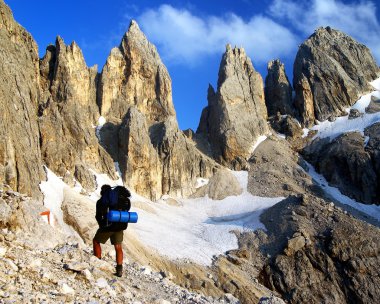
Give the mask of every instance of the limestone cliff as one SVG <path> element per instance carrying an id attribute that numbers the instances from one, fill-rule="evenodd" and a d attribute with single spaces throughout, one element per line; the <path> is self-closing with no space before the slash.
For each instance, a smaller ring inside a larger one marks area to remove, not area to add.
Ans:
<path id="1" fill-rule="evenodd" d="M 38 185 L 45 177 L 42 168 L 41 154 L 40 154 L 38 125 L 36 117 L 39 95 L 38 50 L 35 42 L 29 33 L 14 21 L 11 10 L 0 0 L 0 43 L 1 47 L 0 56 L 0 104 L 1 108 L 0 115 L 0 182 L 9 184 L 13 189 L 36 197 L 40 197 Z"/>
<path id="2" fill-rule="evenodd" d="M 167 70 L 162 62 L 154 45 L 150 43 L 140 29 L 136 22 L 132 21 L 128 30 L 124 36 L 119 47 L 112 50 L 102 71 L 99 84 L 99 96 L 98 101 L 101 110 L 101 114 L 109 120 L 122 120 L 130 107 L 134 105 L 148 120 L 149 125 L 158 122 L 163 121 L 170 116 L 175 116 L 175 112 L 172 101 L 171 79 Z"/>
<path id="3" fill-rule="evenodd" d="M 99 144 L 95 132 L 99 112 L 96 101 L 97 67 L 88 68 L 84 60 L 81 50 L 75 42 L 68 46 L 64 44 L 62 38 L 57 37 L 55 46 L 51 45 L 47 48 L 45 56 L 40 61 L 41 95 L 39 107 L 39 117 L 42 157 L 48 167 L 61 177 L 69 173 L 76 176 L 82 184 L 87 185 L 89 181 L 87 177 L 92 175 L 84 173 L 85 167 L 94 169 L 98 171 L 107 173 L 111 176 L 115 176 L 112 159 Z"/>
<path id="4" fill-rule="evenodd" d="M 112 50 L 102 71 L 98 86 L 98 103 L 102 115 L 109 121 L 100 132 L 103 145 L 120 165 L 123 179 L 128 186 L 138 193 L 149 197 L 154 200 L 158 199 L 163 194 L 170 194 L 184 196 L 193 193 L 197 177 L 204 177 L 209 176 L 216 165 L 213 161 L 196 149 L 194 144 L 179 130 L 172 99 L 171 79 L 155 48 L 140 30 L 136 22 L 132 21 L 128 30 L 124 36 L 119 47 Z"/>
<path id="5" fill-rule="evenodd" d="M 259 73 L 254 70 L 252 63 L 250 59 L 242 48 L 232 48 L 228 44 L 220 65 L 217 92 L 210 85 L 208 93 L 208 105 L 203 111 L 200 123 L 197 132 L 206 134 L 210 142 L 214 158 L 220 163 L 236 169 L 245 168 L 247 160 L 252 152 L 252 148 L 260 135 L 265 135 L 268 131 L 267 120 L 267 111 L 265 106 L 264 97 L 263 80 Z"/>
<path id="6" fill-rule="evenodd" d="M 295 106 L 297 107 L 301 120 L 305 126 L 311 126 L 315 120 L 322 121 L 335 116 L 344 115 L 344 109 L 354 103 L 362 93 L 370 90 L 368 82 L 378 77 L 380 72 L 379 68 L 367 47 L 357 42 L 350 37 L 339 31 L 327 27 L 325 28 L 320 28 L 303 43 L 299 48 L 294 65 L 294 73 L 293 85 L 296 92 Z"/>

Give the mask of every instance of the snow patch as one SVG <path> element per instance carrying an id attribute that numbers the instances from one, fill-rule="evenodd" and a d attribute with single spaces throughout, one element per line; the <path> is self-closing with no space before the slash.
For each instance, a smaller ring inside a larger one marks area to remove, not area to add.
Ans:
<path id="1" fill-rule="evenodd" d="M 98 126 L 102 126 L 106 123 L 106 119 L 102 116 L 100 116 L 98 120 Z"/>
<path id="2" fill-rule="evenodd" d="M 364 147 L 366 147 L 367 146 L 370 139 L 370 137 L 368 136 L 364 136 Z"/>
<path id="3" fill-rule="evenodd" d="M 376 89 L 374 90 L 380 91 L 380 78 L 379 78 L 375 80 L 371 82 L 370 81 L 370 85 L 374 88 Z"/>
<path id="4" fill-rule="evenodd" d="M 335 121 L 331 122 L 327 120 L 322 122 L 318 125 L 311 128 L 311 130 L 317 130 L 318 132 L 314 138 L 320 137 L 321 138 L 325 138 L 329 137 L 331 141 L 343 133 L 352 132 L 359 132 L 363 133 L 366 128 L 371 125 L 379 121 L 380 121 L 380 112 L 372 114 L 365 114 L 361 117 L 353 119 L 348 119 L 348 116 L 338 117 Z"/>
<path id="5" fill-rule="evenodd" d="M 109 186 L 114 187 L 120 185 L 122 186 L 123 184 L 122 180 L 118 172 L 119 168 L 118 165 L 119 164 L 115 163 L 116 171 L 117 171 L 118 179 L 117 180 L 113 180 L 106 174 L 100 174 L 91 169 L 90 170 L 91 173 L 95 175 L 97 187 L 95 191 L 91 193 L 90 192 L 89 198 L 94 201 L 98 200 L 100 196 L 101 187 L 106 184 L 111 185 Z M 117 168 L 116 165 L 116 164 L 117 164 Z"/>
<path id="6" fill-rule="evenodd" d="M 260 228 L 264 229 L 264 225 L 260 222 L 259 217 L 263 211 L 282 200 L 284 198 L 265 198 L 253 196 L 247 191 L 248 179 L 248 172 L 232 172 L 244 190 L 241 195 L 228 197 L 219 201 L 207 197 L 192 199 L 180 199 L 180 206 L 173 206 L 166 204 L 161 200 L 156 203 L 146 202 L 154 213 L 137 208 L 139 215 L 139 220 L 138 224 L 130 226 L 136 233 L 140 241 L 147 246 L 157 251 L 157 253 L 172 259 L 188 259 L 203 265 L 210 265 L 214 255 L 224 254 L 228 250 L 238 248 L 237 238 L 231 231 L 235 230 L 244 231 L 252 231 Z"/>
<path id="7" fill-rule="evenodd" d="M 106 119 L 102 116 L 100 116 L 98 120 L 98 126 L 94 127 L 96 128 L 95 134 L 96 132 L 96 137 L 97 137 L 99 142 L 101 142 L 101 138 L 100 133 L 101 129 L 106 122 Z"/>
<path id="8" fill-rule="evenodd" d="M 40 188 L 44 196 L 44 206 L 50 210 L 50 223 L 53 227 L 60 228 L 69 235 L 76 235 L 75 231 L 68 225 L 63 221 L 63 213 L 61 207 L 64 197 L 64 189 L 68 186 L 63 182 L 61 178 L 55 175 L 51 170 L 44 166 L 47 174 L 47 180 L 40 183 Z"/>
<path id="9" fill-rule="evenodd" d="M 318 131 L 314 138 L 320 137 L 321 138 L 325 138 L 330 137 L 330 140 L 332 140 L 338 136 L 343 133 L 350 132 L 359 132 L 364 133 L 364 129 L 373 124 L 380 121 L 380 112 L 376 113 L 369 114 L 364 112 L 366 108 L 370 103 L 372 95 L 380 99 L 380 78 L 379 78 L 369 83 L 378 91 L 374 91 L 359 98 L 357 102 L 351 107 L 346 109 L 346 112 L 349 113 L 351 109 L 355 109 L 364 114 L 363 116 L 353 119 L 348 119 L 348 115 L 346 116 L 336 118 L 336 120 L 331 122 L 327 120 L 319 123 L 310 129 Z"/>
<path id="10" fill-rule="evenodd" d="M 302 138 L 304 138 L 308 136 L 310 130 L 306 128 L 304 128 L 302 129 L 303 133 Z"/>
<path id="11" fill-rule="evenodd" d="M 203 178 L 197 178 L 197 179 L 196 183 L 195 188 L 197 188 L 197 189 L 206 185 L 209 183 L 209 179 Z"/>
<path id="12" fill-rule="evenodd" d="M 321 175 L 317 173 L 312 165 L 306 162 L 309 169 L 307 173 L 312 177 L 315 182 L 323 188 L 326 193 L 330 195 L 335 199 L 342 203 L 350 206 L 380 221 L 380 206 L 363 204 L 358 202 L 357 201 L 346 196 L 341 193 L 338 188 L 333 187 L 329 186 L 327 180 Z"/>

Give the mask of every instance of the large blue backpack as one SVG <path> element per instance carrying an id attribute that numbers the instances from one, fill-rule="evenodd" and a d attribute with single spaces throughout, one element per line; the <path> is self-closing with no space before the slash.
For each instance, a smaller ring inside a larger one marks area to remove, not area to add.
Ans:
<path id="1" fill-rule="evenodd" d="M 114 230 L 124 230 L 128 227 L 128 222 L 122 222 L 121 220 L 117 221 L 114 220 L 115 216 L 114 215 L 115 213 L 128 212 L 131 206 L 130 199 L 129 199 L 131 195 L 129 191 L 125 187 L 121 186 L 117 186 L 112 188 L 104 193 L 101 198 L 103 210 L 107 210 L 107 216 L 106 214 L 107 222 L 106 227 L 110 227 Z M 121 215 L 119 219 L 122 219 Z"/>

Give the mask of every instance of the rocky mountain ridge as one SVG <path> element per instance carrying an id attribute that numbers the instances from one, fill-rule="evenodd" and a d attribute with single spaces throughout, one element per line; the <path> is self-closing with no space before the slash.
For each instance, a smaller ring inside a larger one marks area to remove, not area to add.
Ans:
<path id="1" fill-rule="evenodd" d="M 293 92 L 283 64 L 278 60 L 269 62 L 265 90 L 261 75 L 257 73 L 243 48 L 227 46 L 220 65 L 217 90 L 209 86 L 207 107 L 203 110 L 197 132 L 179 130 L 172 98 L 170 76 L 157 51 L 133 20 L 119 47 L 112 50 L 100 74 L 95 67 L 87 67 L 80 48 L 75 42 L 67 46 L 59 36 L 54 44 L 47 47 L 45 56 L 39 60 L 36 44 L 29 33 L 14 21 L 10 9 L 0 0 L 0 66 L 0 103 L 3 109 L 0 122 L 0 183 L 41 200 L 39 184 L 44 178 L 44 165 L 53 171 L 69 186 L 81 184 L 84 195 L 99 188 L 93 172 L 104 173 L 116 179 L 115 162 L 119 166 L 124 184 L 137 193 L 154 201 L 167 194 L 175 204 L 175 198 L 208 195 L 216 199 L 241 193 L 238 183 L 233 182 L 226 168 L 249 171 L 248 191 L 256 195 L 290 197 L 263 213 L 262 218 L 268 232 L 235 233 L 240 247 L 215 258 L 211 267 L 205 268 L 189 263 L 178 263 L 154 256 L 143 245 L 123 244 L 138 263 L 151 259 L 153 268 L 174 272 L 171 280 L 188 289 L 215 297 L 198 295 L 169 284 L 159 272 L 143 278 L 139 264 L 126 265 L 128 272 L 140 287 L 123 287 L 123 282 L 113 280 L 109 260 L 104 263 L 91 259 L 89 248 L 62 242 L 65 237 L 40 221 L 41 202 L 38 206 L 11 189 L 7 192 L 1 191 L 0 207 L 4 254 L 0 266 L 7 279 L 17 280 L 16 289 L 1 279 L 1 297 L 18 299 L 30 292 L 43 299 L 84 300 L 166 302 L 153 296 L 157 292 L 174 303 L 237 303 L 233 295 L 243 303 L 256 303 L 273 293 L 292 303 L 311 301 L 334 301 L 338 303 L 365 302 L 378 298 L 378 278 L 373 270 L 379 267 L 379 229 L 354 218 L 327 200 L 323 189 L 316 184 L 308 173 L 303 157 L 310 161 L 330 182 L 344 193 L 367 204 L 379 204 L 380 166 L 380 152 L 378 122 L 368 127 L 363 133 L 344 134 L 331 141 L 314 139 L 314 132 L 305 137 L 301 127 L 310 127 L 320 120 L 334 120 L 361 95 L 369 90 L 368 82 L 380 76 L 379 68 L 368 49 L 343 33 L 328 27 L 319 29 L 300 46 L 294 66 Z M 64 195 L 62 203 L 63 218 L 79 235 L 78 240 L 90 243 L 95 227 L 93 204 L 82 204 L 83 196 Z M 35 245 L 37 260 L 46 261 L 54 270 L 50 273 L 40 265 L 30 266 L 31 261 L 17 255 L 17 245 L 28 255 Z M 373 95 L 367 113 L 351 110 L 350 119 L 359 119 L 366 113 L 376 114 L 380 109 L 377 95 Z M 37 251 L 38 240 L 33 235 L 59 245 L 47 244 L 48 251 Z M 26 283 L 29 278 L 52 287 L 53 292 L 43 295 L 41 285 Z M 211 180 L 209 184 L 197 189 L 197 181 L 200 177 Z M 86 289 L 95 288 L 95 292 L 87 296 L 73 285 Z M 60 277 L 63 265 L 68 281 L 56 280 L 51 276 Z M 51 261 L 59 254 L 64 257 L 64 263 Z M 141 290 L 153 285 L 151 294 L 146 295 Z M 273 303 L 282 301 L 273 297 L 261 303 Z M 317 286 L 332 286 L 332 293 Z M 274 130 L 280 131 L 286 136 L 278 136 Z M 150 208 L 145 204 L 138 202 L 141 208 Z M 264 138 L 268 138 L 256 148 L 257 143 Z M 119 299 L 114 292 L 123 294 Z"/>
<path id="2" fill-rule="evenodd" d="M 140 30 L 136 22 L 132 21 L 118 48 L 112 50 L 100 75 L 95 68 L 87 68 L 81 51 L 76 43 L 66 46 L 61 38 L 57 38 L 55 46 L 49 46 L 44 57 L 38 61 L 35 44 L 30 36 L 13 20 L 10 9 L 2 2 L 3 21 L 7 26 L 2 28 L 4 44 L 33 50 L 34 56 L 29 65 L 18 66 L 14 69 L 4 69 L 11 74 L 3 79 L 17 79 L 17 75 L 28 72 L 30 81 L 32 101 L 28 96 L 22 99 L 29 110 L 29 119 L 18 118 L 33 134 L 24 137 L 15 129 L 8 133 L 6 125 L 1 130 L 7 134 L 17 132 L 11 136 L 4 136 L 2 180 L 18 189 L 25 187 L 26 193 L 38 195 L 38 182 L 23 182 L 24 173 L 38 171 L 30 180 L 43 180 L 42 163 L 71 184 L 77 179 L 89 192 L 95 190 L 95 181 L 91 170 L 107 173 L 112 179 L 116 177 L 113 163 L 118 163 L 124 183 L 140 194 L 156 200 L 165 194 L 176 196 L 189 196 L 195 192 L 197 178 L 208 178 L 223 166 L 238 169 L 249 169 L 248 161 L 253 150 L 260 137 L 268 135 L 270 131 L 267 121 L 267 106 L 271 115 L 278 111 L 300 119 L 307 127 L 317 119 L 323 119 L 337 114 L 336 110 L 317 111 L 314 117 L 314 109 L 325 109 L 317 103 L 330 101 L 329 89 L 337 85 L 315 81 L 323 78 L 307 66 L 325 67 L 332 59 L 334 69 L 324 69 L 332 74 L 325 79 L 340 79 L 353 88 L 336 91 L 352 92 L 347 103 L 337 95 L 335 104 L 339 104 L 340 114 L 344 106 L 351 105 L 359 93 L 368 90 L 367 81 L 377 76 L 380 71 L 368 49 L 342 33 L 329 28 L 317 30 L 299 49 L 294 68 L 295 101 L 291 99 L 291 88 L 283 66 L 279 61 L 270 62 L 266 84 L 266 105 L 264 99 L 264 85 L 261 76 L 255 71 L 249 58 L 242 49 L 227 47 L 220 66 L 217 92 L 210 86 L 208 94 L 209 104 L 203 111 L 197 133 L 191 139 L 179 130 L 172 99 L 170 77 L 155 48 Z M 36 146 L 33 150 L 35 161 L 27 161 L 15 159 L 25 147 L 19 146 L 24 138 L 29 141 L 34 137 Z M 101 115 L 107 119 L 106 124 L 95 133 L 94 129 Z M 306 79 L 308 85 L 318 85 L 318 89 L 312 90 L 297 85 Z M 314 96 L 310 102 L 303 99 L 310 91 Z M 3 122 L 18 116 L 7 114 Z M 12 99 L 10 94 L 4 94 L 4 101 Z M 357 76 L 353 75 L 355 69 L 359 71 Z M 364 54 L 359 59 L 356 54 Z M 4 113 L 12 113 L 13 108 Z"/>

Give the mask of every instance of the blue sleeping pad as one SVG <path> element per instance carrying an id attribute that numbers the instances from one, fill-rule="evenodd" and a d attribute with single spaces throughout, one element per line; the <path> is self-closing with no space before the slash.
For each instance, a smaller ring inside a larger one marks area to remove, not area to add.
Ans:
<path id="1" fill-rule="evenodd" d="M 115 210 L 110 210 L 108 213 L 107 218 L 109 222 L 114 222 L 133 223 L 137 223 L 138 219 L 138 215 L 136 212 L 132 212 Z"/>

